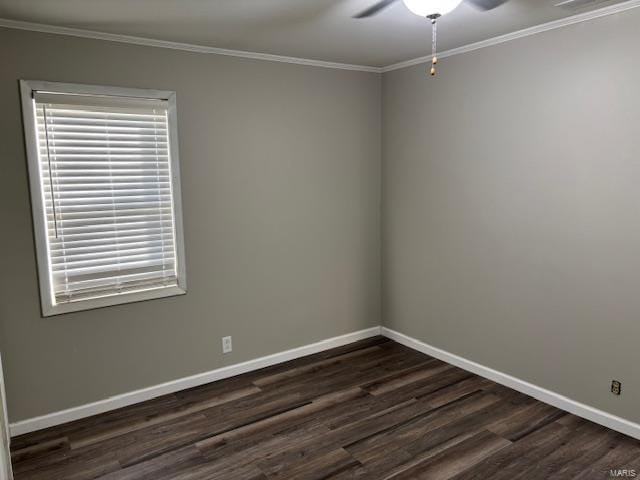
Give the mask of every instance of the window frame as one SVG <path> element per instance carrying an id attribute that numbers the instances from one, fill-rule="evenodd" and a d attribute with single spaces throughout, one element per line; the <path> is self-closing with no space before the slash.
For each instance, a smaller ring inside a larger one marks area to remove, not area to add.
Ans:
<path id="1" fill-rule="evenodd" d="M 42 316 L 45 317 L 73 312 L 185 294 L 187 290 L 180 174 L 176 101 L 176 93 L 172 91 L 42 81 L 20 80 L 21 97 L 25 140 L 29 177 L 31 205 L 38 272 Z M 168 111 L 169 149 L 171 172 L 173 213 L 174 217 L 177 285 L 109 295 L 56 304 L 53 289 L 49 247 L 46 224 L 40 162 L 38 151 L 36 119 L 34 95 L 35 91 L 69 94 L 128 97 L 162 100 L 168 101 Z"/>

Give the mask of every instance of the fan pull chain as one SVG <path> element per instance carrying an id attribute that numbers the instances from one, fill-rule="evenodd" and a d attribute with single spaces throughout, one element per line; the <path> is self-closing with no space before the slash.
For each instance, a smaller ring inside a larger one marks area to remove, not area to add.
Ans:
<path id="1" fill-rule="evenodd" d="M 430 76 L 436 76 L 437 71 L 436 66 L 438 61 L 437 54 L 437 19 L 440 15 L 433 15 L 429 17 L 431 21 L 432 27 L 432 63 L 430 71 Z"/>

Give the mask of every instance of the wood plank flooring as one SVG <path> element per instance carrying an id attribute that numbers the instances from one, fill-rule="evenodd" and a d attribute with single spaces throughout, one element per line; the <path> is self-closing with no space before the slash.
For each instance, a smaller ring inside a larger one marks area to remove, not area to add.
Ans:
<path id="1" fill-rule="evenodd" d="M 640 442 L 567 413 L 381 337 L 377 337 L 251 373 L 158 398 L 147 402 L 16 438 L 12 441 L 12 457 L 16 480 L 192 480 L 345 479 L 382 480 L 428 479 L 432 480 L 601 479 L 610 478 L 610 469 L 640 470 Z"/>

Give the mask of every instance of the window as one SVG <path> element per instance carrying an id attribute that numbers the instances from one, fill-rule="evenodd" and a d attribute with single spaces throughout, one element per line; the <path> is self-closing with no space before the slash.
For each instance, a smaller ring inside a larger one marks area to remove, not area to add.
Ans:
<path id="1" fill-rule="evenodd" d="M 43 316 L 181 294 L 186 292 L 176 121 L 175 94 L 170 92 L 29 81 L 21 81 L 21 88 Z"/>

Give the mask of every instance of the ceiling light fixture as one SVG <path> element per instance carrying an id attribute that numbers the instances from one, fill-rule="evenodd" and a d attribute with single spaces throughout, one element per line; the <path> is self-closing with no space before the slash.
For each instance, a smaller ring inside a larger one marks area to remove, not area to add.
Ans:
<path id="1" fill-rule="evenodd" d="M 437 53 L 437 21 L 440 17 L 449 13 L 455 9 L 464 1 L 469 4 L 482 11 L 487 11 L 495 9 L 509 0 L 402 0 L 405 6 L 414 14 L 429 19 L 432 25 L 432 62 L 430 70 L 431 77 L 436 75 Z M 378 0 L 377 2 L 354 16 L 353 18 L 362 19 L 371 17 L 401 0 Z M 582 1 L 600 1 L 598 0 L 566 0 L 571 2 Z"/>
<path id="2" fill-rule="evenodd" d="M 432 60 L 430 70 L 430 75 L 435 76 L 437 72 L 436 70 L 437 60 L 437 19 L 446 14 L 451 12 L 462 3 L 462 0 L 402 0 L 406 7 L 414 14 L 429 19 L 432 25 Z"/>
<path id="3" fill-rule="evenodd" d="M 459 6 L 462 0 L 403 0 L 403 2 L 410 11 L 416 15 L 427 18 L 433 15 L 443 16 L 449 13 Z"/>

